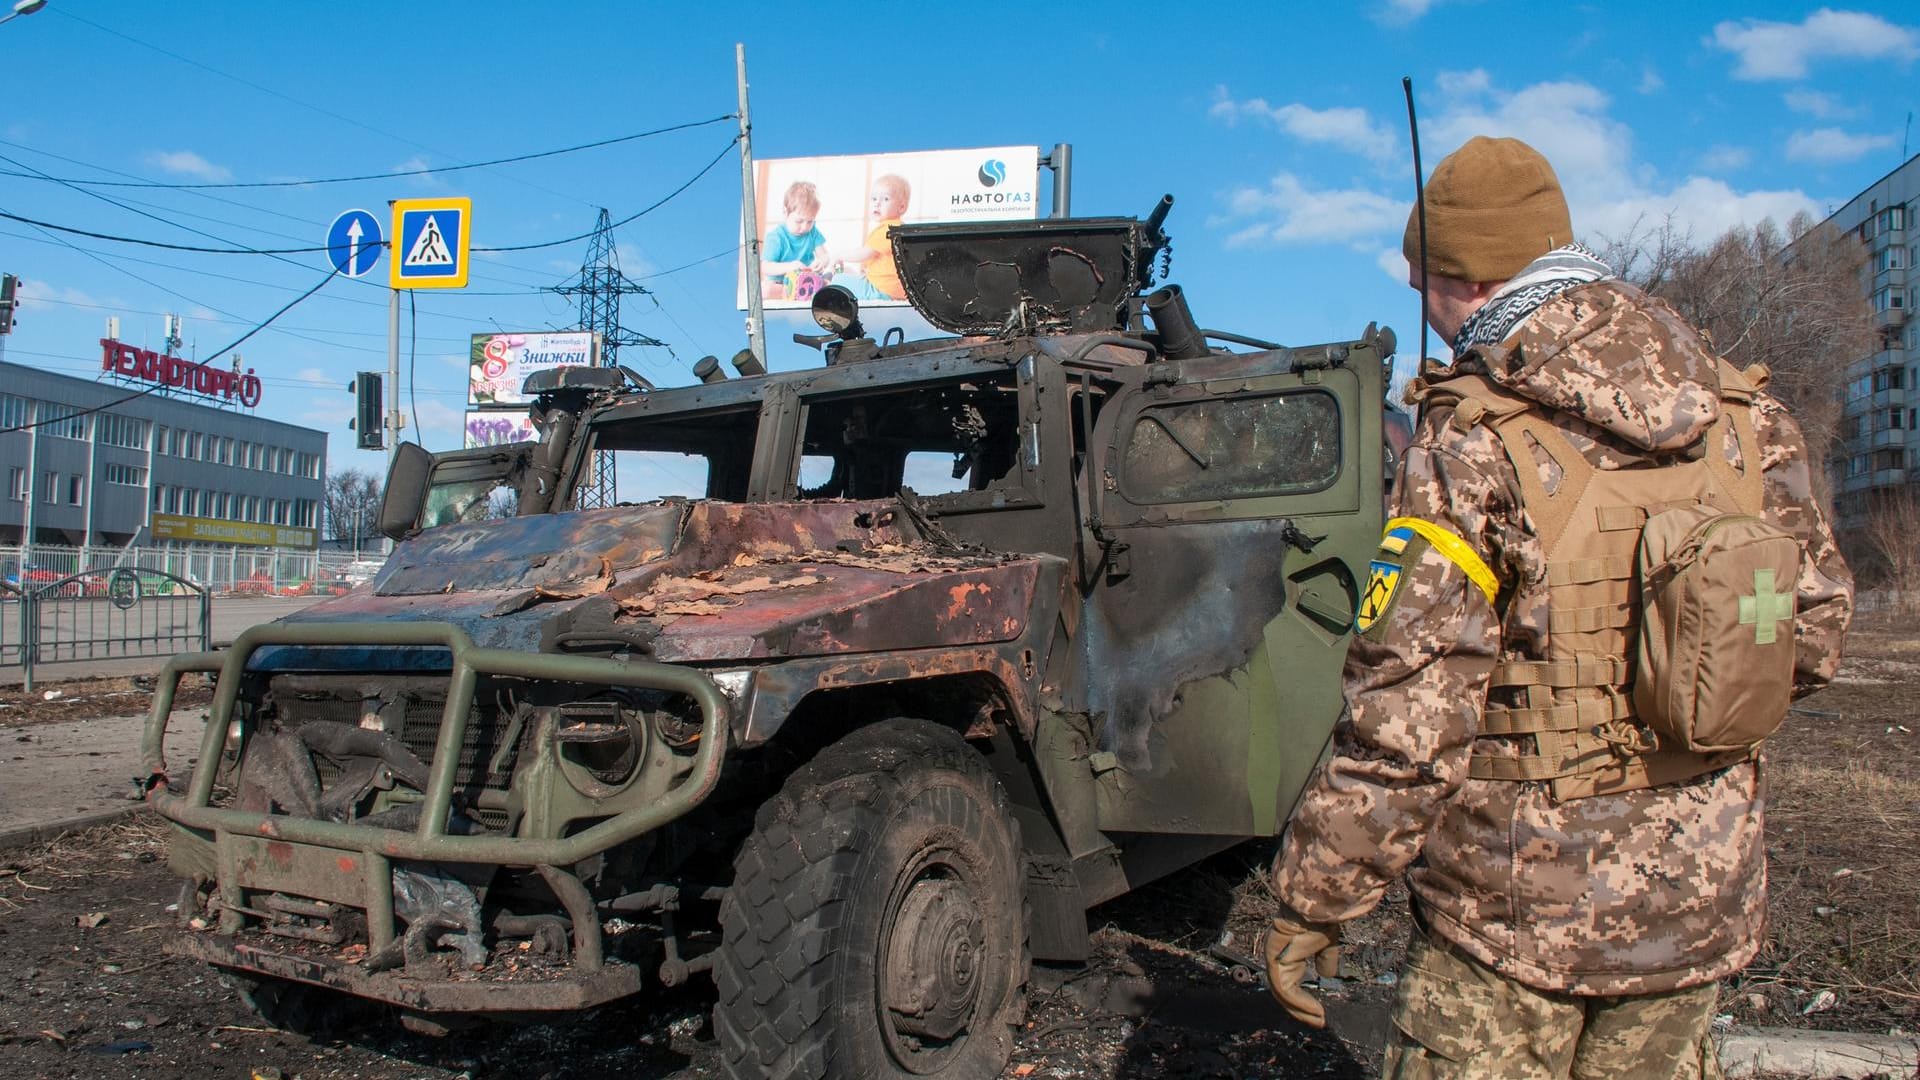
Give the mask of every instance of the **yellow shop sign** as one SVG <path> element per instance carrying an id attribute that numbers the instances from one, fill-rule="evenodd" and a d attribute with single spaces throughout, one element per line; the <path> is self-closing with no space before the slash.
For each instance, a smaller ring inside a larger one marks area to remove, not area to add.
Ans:
<path id="1" fill-rule="evenodd" d="M 317 547 L 317 533 L 315 529 L 168 514 L 154 514 L 151 526 L 152 538 L 156 541 L 202 542 L 311 549 Z"/>

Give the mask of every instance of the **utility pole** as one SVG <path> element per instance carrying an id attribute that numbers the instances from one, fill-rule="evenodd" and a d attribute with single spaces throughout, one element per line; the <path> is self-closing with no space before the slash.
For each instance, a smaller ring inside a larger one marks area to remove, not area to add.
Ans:
<path id="1" fill-rule="evenodd" d="M 1068 143 L 1056 143 L 1050 153 L 1039 157 L 1039 164 L 1053 172 L 1053 202 L 1051 215 L 1054 219 L 1071 217 L 1072 156 L 1072 145 Z"/>
<path id="2" fill-rule="evenodd" d="M 736 61 L 738 92 L 738 116 L 740 131 L 740 156 L 742 172 L 742 227 L 745 250 L 745 286 L 747 296 L 749 349 L 763 366 L 767 360 L 763 300 L 761 292 L 761 239 L 758 228 L 748 88 L 743 43 L 736 43 Z"/>
<path id="3" fill-rule="evenodd" d="M 388 344 L 388 371 L 387 384 L 389 400 L 386 427 L 388 434 L 387 454 L 390 473 L 397 454 L 400 427 L 402 422 L 400 393 L 398 336 L 399 330 L 399 305 L 400 289 L 390 289 L 388 320 L 389 339 Z"/>

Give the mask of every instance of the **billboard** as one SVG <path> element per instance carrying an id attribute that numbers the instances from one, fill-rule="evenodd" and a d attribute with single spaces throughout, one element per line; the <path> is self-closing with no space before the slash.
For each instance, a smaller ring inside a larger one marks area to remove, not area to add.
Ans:
<path id="1" fill-rule="evenodd" d="M 464 449 L 527 441 L 537 441 L 539 437 L 526 412 L 488 412 L 468 411 L 465 415 Z"/>
<path id="2" fill-rule="evenodd" d="M 562 365 L 597 365 L 599 361 L 599 343 L 596 334 L 590 331 L 506 333 L 471 335 L 468 407 L 523 406 L 530 402 L 520 391 L 525 378 L 537 370 Z"/>
<path id="3" fill-rule="evenodd" d="M 828 284 L 844 285 L 867 305 L 901 305 L 906 303 L 887 238 L 893 225 L 1037 217 L 1039 153 L 1034 145 L 907 153 L 756 160 L 755 173 L 757 219 L 753 231 L 762 239 L 760 281 L 746 282 L 745 259 L 741 259 L 737 297 L 740 308 L 746 309 L 749 287 L 759 288 L 766 309 L 807 308 L 814 292 Z"/>

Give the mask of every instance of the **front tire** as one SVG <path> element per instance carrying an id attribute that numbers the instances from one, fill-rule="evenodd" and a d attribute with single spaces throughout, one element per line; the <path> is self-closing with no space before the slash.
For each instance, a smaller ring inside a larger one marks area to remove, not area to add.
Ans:
<path id="1" fill-rule="evenodd" d="M 735 879 L 722 904 L 715 1026 L 730 1076 L 738 1080 L 840 1077 L 986 1077 L 1000 1074 L 1010 1055 L 1014 1028 L 1022 1018 L 1028 969 L 1019 834 L 1005 791 L 980 757 L 953 730 L 921 720 L 892 720 L 861 729 L 822 751 L 765 804 L 735 862 Z"/>
<path id="2" fill-rule="evenodd" d="M 269 1026 L 309 1039 L 327 1039 L 374 1019 L 381 1010 L 376 1005 L 340 992 L 291 980 L 227 970 L 222 976 L 252 1014 Z"/>

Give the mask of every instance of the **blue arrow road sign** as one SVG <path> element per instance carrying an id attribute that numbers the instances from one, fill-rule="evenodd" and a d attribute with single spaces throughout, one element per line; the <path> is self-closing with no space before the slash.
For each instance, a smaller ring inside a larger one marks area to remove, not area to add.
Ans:
<path id="1" fill-rule="evenodd" d="M 359 277 L 367 273 L 376 263 L 381 251 L 382 237 L 380 221 L 367 211 L 362 209 L 353 209 L 340 214 L 328 229 L 327 244 L 330 261 L 339 273 L 349 277 Z"/>

